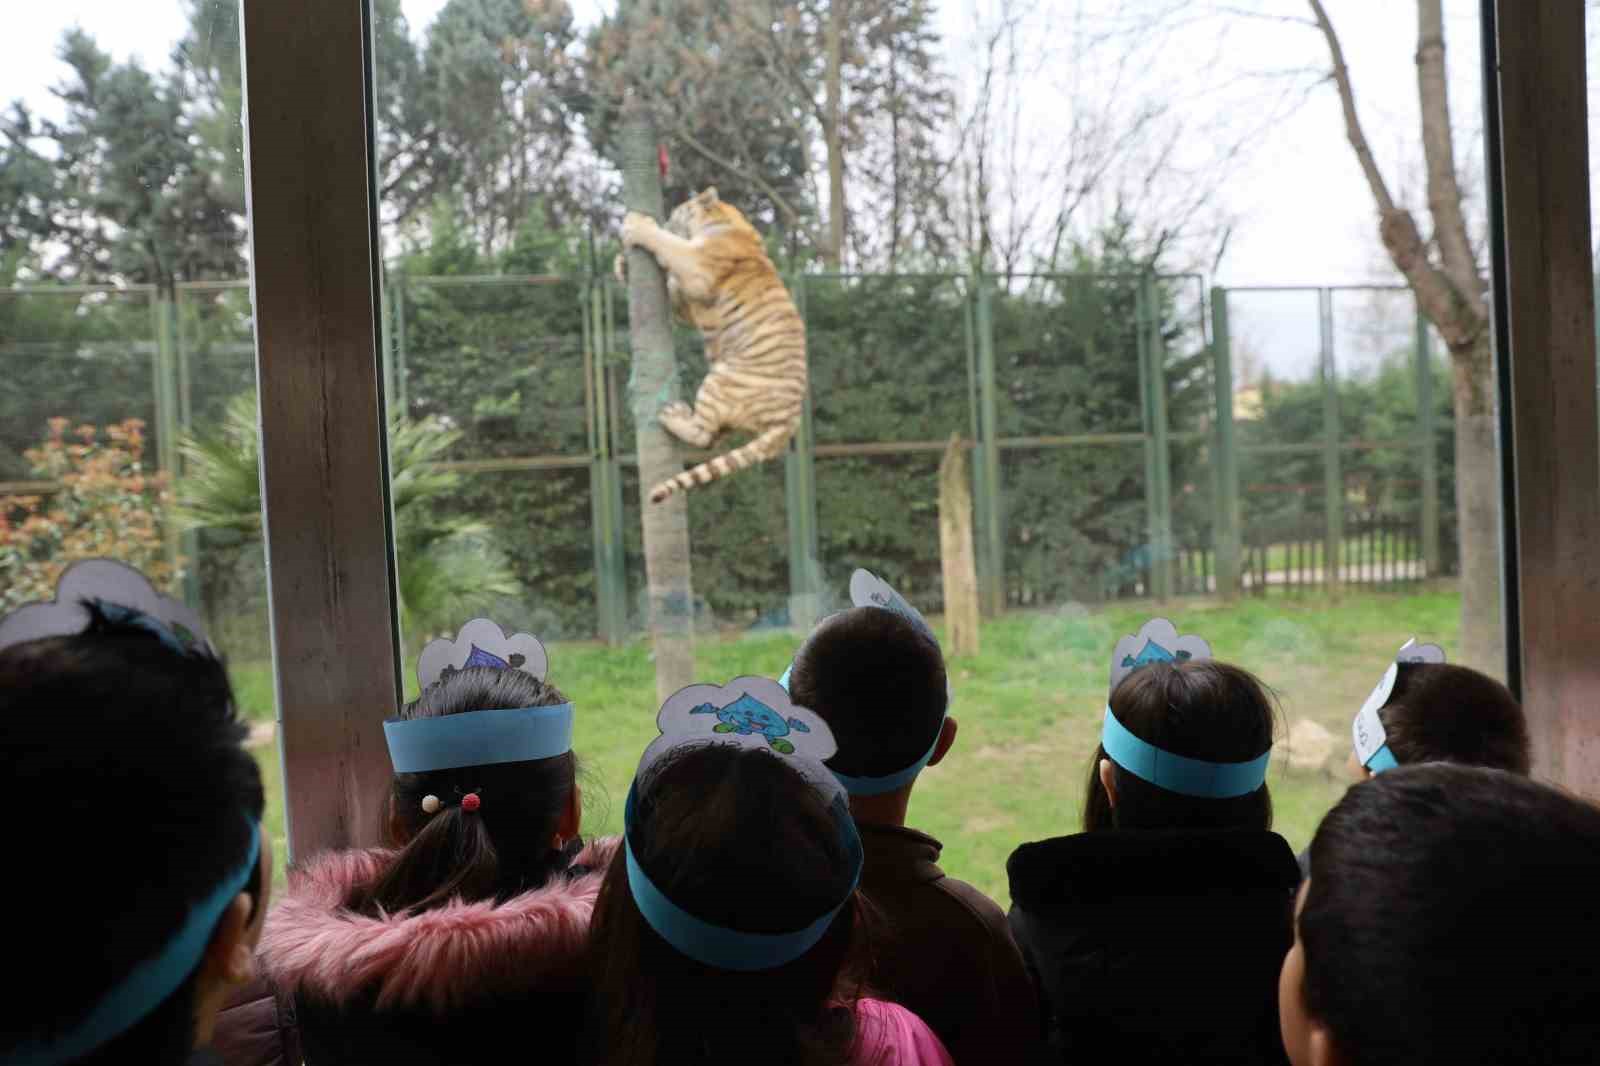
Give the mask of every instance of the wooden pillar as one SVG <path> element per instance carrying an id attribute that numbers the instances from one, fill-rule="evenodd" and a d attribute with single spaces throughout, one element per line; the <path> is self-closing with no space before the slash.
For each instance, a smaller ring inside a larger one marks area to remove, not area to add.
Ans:
<path id="1" fill-rule="evenodd" d="M 1506 533 L 1508 676 L 1519 691 L 1533 733 L 1536 774 L 1593 797 L 1600 796 L 1600 621 L 1600 460 L 1597 421 L 1593 267 L 1588 247 L 1589 211 L 1585 5 L 1493 0 L 1485 5 L 1486 134 L 1489 140 L 1491 247 L 1495 267 L 1494 312 L 1505 429 L 1507 505 L 1514 508 Z"/>

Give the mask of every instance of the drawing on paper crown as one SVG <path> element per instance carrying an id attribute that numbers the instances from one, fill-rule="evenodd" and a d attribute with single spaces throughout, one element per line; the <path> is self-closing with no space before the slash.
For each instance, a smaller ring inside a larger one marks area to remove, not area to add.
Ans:
<path id="1" fill-rule="evenodd" d="M 484 650 L 474 643 L 467 658 L 459 669 L 474 667 L 481 667 L 493 669 L 521 669 L 527 658 L 521 653 L 510 653 L 509 660 Z M 459 671 L 457 667 L 447 666 L 441 670 L 440 681 Z"/>
<path id="2" fill-rule="evenodd" d="M 1124 656 L 1121 665 L 1126 668 L 1134 668 L 1157 662 L 1188 662 L 1192 657 L 1192 653 L 1186 650 L 1170 651 L 1153 640 L 1148 640 L 1137 656 Z"/>
<path id="3" fill-rule="evenodd" d="M 172 638 L 171 642 L 185 649 L 192 647 L 201 642 L 196 634 L 180 622 L 163 620 L 138 609 L 96 597 L 95 605 L 106 620 L 113 623 L 137 626 L 148 630 L 160 636 Z"/>
<path id="4" fill-rule="evenodd" d="M 719 722 L 712 728 L 715 733 L 733 733 L 744 736 L 763 735 L 773 749 L 786 755 L 795 753 L 795 746 L 785 738 L 792 732 L 809 734 L 810 728 L 804 721 L 794 717 L 785 719 L 759 700 L 744 692 L 733 702 L 721 707 L 706 702 L 694 707 L 689 714 L 714 714 Z"/>

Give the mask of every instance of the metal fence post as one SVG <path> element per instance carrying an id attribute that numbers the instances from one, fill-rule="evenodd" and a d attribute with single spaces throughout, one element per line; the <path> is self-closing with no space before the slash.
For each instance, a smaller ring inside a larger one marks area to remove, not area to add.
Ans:
<path id="1" fill-rule="evenodd" d="M 998 617 L 1004 608 L 1004 550 L 999 467 L 997 397 L 991 279 L 979 272 L 976 276 L 977 292 L 976 320 L 979 398 L 979 453 L 977 465 L 982 467 L 983 475 L 978 484 L 981 494 L 976 502 L 980 527 L 983 531 L 982 566 L 980 570 L 980 588 L 983 611 L 988 617 Z"/>
<path id="2" fill-rule="evenodd" d="M 174 492 L 179 473 L 178 452 L 179 417 L 178 376 L 175 333 L 174 299 L 172 293 L 158 289 L 151 292 L 152 331 L 154 335 L 152 381 L 155 421 L 154 432 L 156 469 L 165 475 Z M 176 575 L 182 562 L 182 537 L 173 522 L 166 522 L 164 531 L 166 561 Z M 181 586 L 186 602 L 195 603 L 187 576 Z"/>
<path id="3" fill-rule="evenodd" d="M 395 339 L 391 369 L 394 389 L 386 394 L 390 397 L 389 410 L 402 415 L 408 412 L 406 372 L 406 360 L 407 348 L 406 307 L 408 296 L 407 277 L 402 271 L 395 280 Z M 388 350 L 386 345 L 385 350 L 387 356 Z"/>
<path id="4" fill-rule="evenodd" d="M 785 485 L 789 564 L 789 617 L 791 627 L 808 632 L 820 617 L 820 587 L 818 529 L 814 458 L 814 431 L 811 394 L 808 380 L 802 418 L 785 457 Z M 807 313 L 805 275 L 793 275 L 787 280 L 803 320 Z"/>
<path id="5" fill-rule="evenodd" d="M 627 602 L 621 502 L 620 468 L 614 451 L 609 382 L 609 337 L 603 279 L 590 281 L 583 296 L 584 348 L 586 368 L 585 392 L 589 402 L 588 434 L 591 460 L 590 467 L 593 561 L 595 571 L 598 632 L 607 643 L 615 646 L 627 638 Z"/>
<path id="6" fill-rule="evenodd" d="M 1419 307 L 1416 312 L 1416 336 L 1414 357 L 1416 373 L 1417 432 L 1421 464 L 1421 545 L 1424 575 L 1431 577 L 1441 573 L 1440 545 L 1440 510 L 1435 415 L 1433 399 L 1433 364 L 1429 323 Z"/>
<path id="7" fill-rule="evenodd" d="M 1147 536 L 1150 582 L 1149 592 L 1155 599 L 1166 599 L 1172 594 L 1171 581 L 1170 454 L 1166 424 L 1164 366 L 1156 321 L 1154 288 L 1150 275 L 1140 276 L 1136 291 L 1136 342 L 1139 373 L 1141 421 L 1144 441 Z"/>
<path id="8" fill-rule="evenodd" d="M 1236 599 L 1240 591 L 1241 523 L 1238 456 L 1233 413 L 1233 385 L 1227 299 L 1227 290 L 1218 286 L 1211 290 L 1213 375 L 1215 392 L 1214 435 L 1215 457 L 1213 462 L 1216 491 L 1213 533 L 1216 558 L 1216 582 L 1218 594 L 1226 601 Z"/>
<path id="9" fill-rule="evenodd" d="M 1341 435 L 1337 372 L 1333 336 L 1332 290 L 1323 288 L 1318 290 L 1319 306 L 1320 371 L 1323 399 L 1325 544 L 1324 577 L 1327 588 L 1336 593 L 1342 570 L 1343 524 L 1343 510 L 1344 498 L 1340 443 Z"/>

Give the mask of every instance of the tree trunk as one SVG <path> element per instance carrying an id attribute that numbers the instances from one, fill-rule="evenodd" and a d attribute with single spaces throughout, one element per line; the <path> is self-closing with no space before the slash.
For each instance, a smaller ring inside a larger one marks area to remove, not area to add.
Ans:
<path id="1" fill-rule="evenodd" d="M 1452 352 L 1457 527 L 1460 549 L 1461 637 L 1460 662 L 1501 677 L 1504 673 L 1504 643 L 1500 559 L 1501 499 L 1491 337 L 1486 331 L 1466 350 Z"/>
<path id="2" fill-rule="evenodd" d="M 1485 284 L 1471 248 L 1456 176 L 1450 125 L 1441 0 L 1418 0 L 1418 43 L 1416 57 L 1422 140 L 1437 266 L 1411 212 L 1396 204 L 1376 163 L 1358 117 L 1352 85 L 1340 42 L 1321 0 L 1307 1 L 1329 48 L 1333 79 L 1341 101 L 1346 133 L 1378 208 L 1380 237 L 1395 267 L 1404 275 L 1423 313 L 1440 330 L 1452 356 L 1456 455 L 1457 534 L 1460 546 L 1461 662 L 1497 674 L 1504 671 L 1504 638 L 1500 594 L 1500 484 L 1494 404 L 1493 362 Z"/>
<path id="3" fill-rule="evenodd" d="M 846 0 L 832 0 L 829 7 L 826 37 L 825 108 L 826 113 L 825 136 L 829 182 L 829 235 L 823 263 L 831 270 L 840 271 L 845 241 L 845 215 L 844 168 L 842 138 L 842 96 L 843 30 L 846 17 Z"/>
<path id="4" fill-rule="evenodd" d="M 653 256 L 642 249 L 632 249 L 628 261 L 630 331 L 634 366 L 628 392 L 637 434 L 640 504 L 648 593 L 648 622 L 653 642 L 658 702 L 693 681 L 693 609 L 686 497 L 680 493 L 659 504 L 648 502 L 650 487 L 679 473 L 683 467 L 676 442 L 659 424 L 656 416 L 661 407 L 678 399 L 678 379 L 665 277 Z M 656 131 L 644 108 L 627 102 L 620 139 L 626 207 L 660 219 L 665 215 L 658 167 Z"/>
<path id="5" fill-rule="evenodd" d="M 939 513 L 941 560 L 948 655 L 976 655 L 980 651 L 979 605 L 973 533 L 972 500 L 965 458 L 966 443 L 953 433 L 939 468 Z"/>

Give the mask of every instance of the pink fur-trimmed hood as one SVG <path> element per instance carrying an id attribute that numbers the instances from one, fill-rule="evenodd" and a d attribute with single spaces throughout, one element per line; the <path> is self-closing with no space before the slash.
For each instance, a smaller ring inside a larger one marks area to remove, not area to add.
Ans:
<path id="1" fill-rule="evenodd" d="M 343 906 L 356 886 L 371 882 L 392 860 L 395 852 L 377 849 L 333 852 L 317 857 L 290 874 L 287 896 L 268 913 L 258 953 L 264 973 L 282 995 L 306 994 L 341 1007 L 358 995 L 374 995 L 377 1010 L 425 1008 L 443 1016 L 481 998 L 522 992 L 545 977 L 574 971 L 579 966 L 596 897 L 618 841 L 614 837 L 586 845 L 574 862 L 590 871 L 574 878 L 557 877 L 548 884 L 499 904 L 454 902 L 417 914 L 368 917 Z"/>

